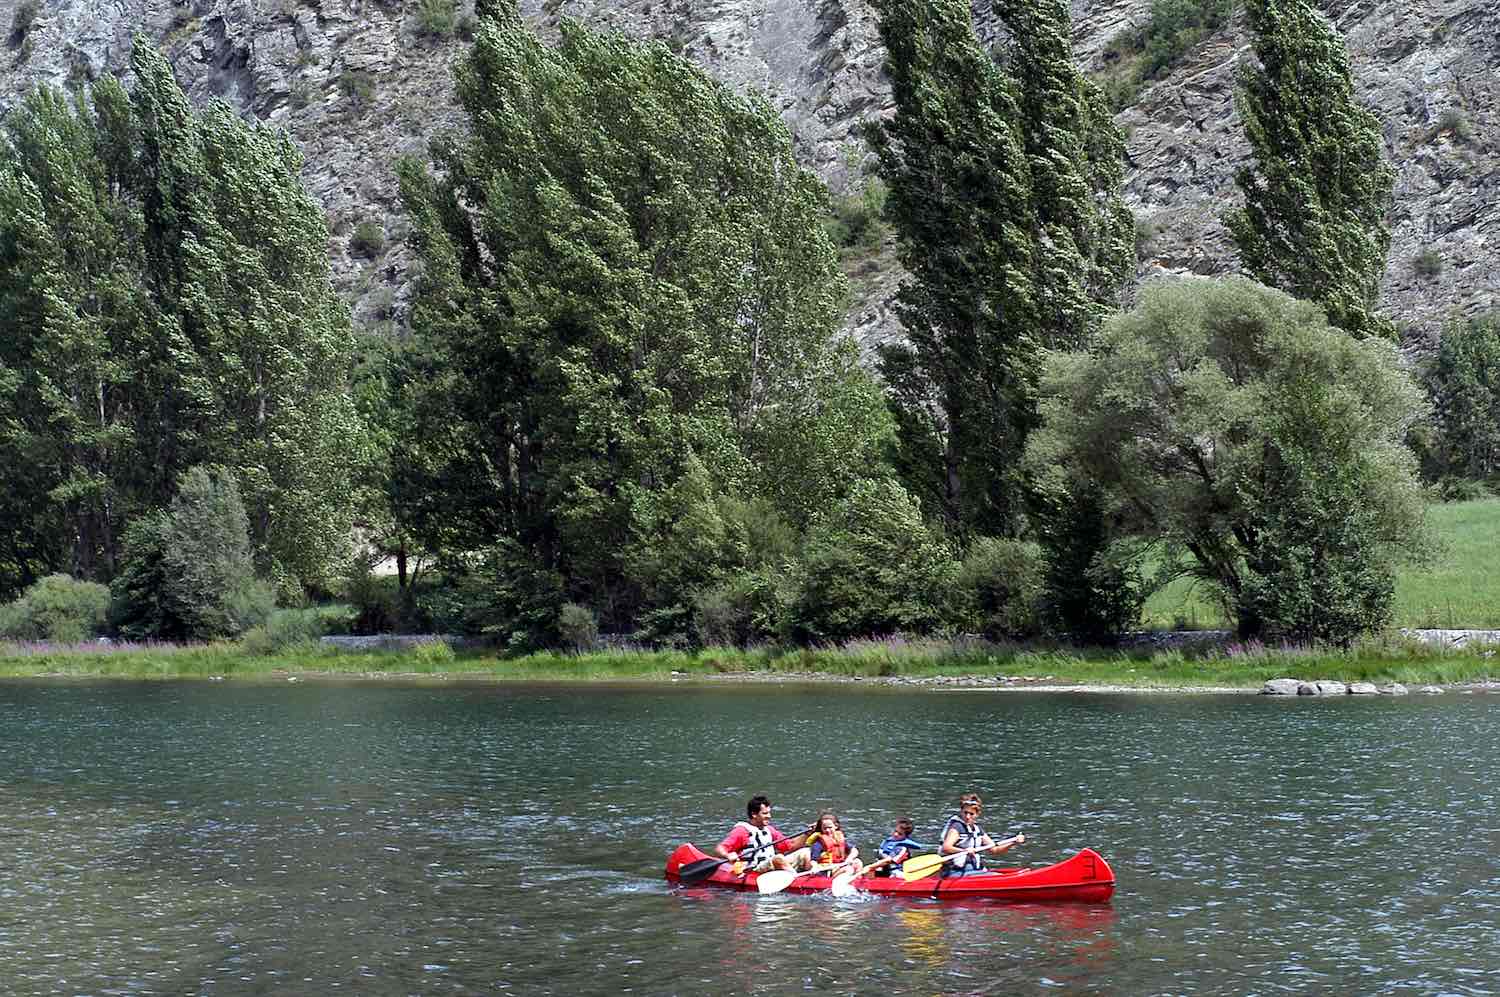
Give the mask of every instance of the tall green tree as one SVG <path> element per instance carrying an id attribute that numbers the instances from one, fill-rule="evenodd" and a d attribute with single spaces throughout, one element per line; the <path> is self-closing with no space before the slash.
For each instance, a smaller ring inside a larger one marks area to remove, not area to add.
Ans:
<path id="1" fill-rule="evenodd" d="M 994 8 L 1011 33 L 1012 44 L 1004 67 L 1018 94 L 1020 130 L 1029 163 L 1036 228 L 1033 234 L 1037 315 L 1050 348 L 1076 348 L 1086 343 L 1107 313 L 1120 304 L 1121 292 L 1134 275 L 1134 219 L 1123 199 L 1124 140 L 1099 87 L 1077 67 L 1073 56 L 1069 7 L 1065 0 L 999 0 Z"/>
<path id="2" fill-rule="evenodd" d="M 1375 309 L 1390 244 L 1389 217 L 1395 172 L 1385 158 L 1379 119 L 1356 100 L 1346 46 L 1337 31 L 1308 0 L 1247 0 L 1245 7 L 1257 62 L 1242 72 L 1236 102 L 1254 157 L 1235 176 L 1246 203 L 1226 217 L 1246 272 L 1264 283 L 1320 305 L 1336 326 L 1357 337 L 1396 337 L 1393 323 Z"/>
<path id="3" fill-rule="evenodd" d="M 1500 316 L 1487 315 L 1454 324 L 1445 330 L 1437 350 L 1424 367 L 1424 381 L 1433 412 L 1433 423 L 1436 433 L 1431 455 L 1434 477 L 1448 475 L 1475 480 L 1494 480 L 1500 473 Z"/>
<path id="4" fill-rule="evenodd" d="M 881 350 L 881 365 L 901 431 L 901 471 L 928 509 L 957 531 L 999 535 L 1013 534 L 1022 509 L 1018 461 L 1033 413 L 1034 359 L 1044 342 L 1037 318 L 1033 235 L 1039 226 L 1015 87 L 998 69 L 976 38 L 967 4 L 956 0 L 879 0 L 877 6 L 896 112 L 867 131 L 887 190 L 886 212 L 898 235 L 898 257 L 911 276 L 898 292 L 897 307 L 908 341 Z"/>
<path id="5" fill-rule="evenodd" d="M 1012 34 L 1012 48 L 1003 68 L 991 60 L 974 33 L 968 5 L 952 0 L 883 0 L 878 5 L 896 106 L 895 115 L 870 129 L 903 264 L 913 276 L 897 298 L 908 342 L 882 350 L 882 366 L 902 431 L 902 470 L 930 506 L 960 535 L 1017 533 L 1026 503 L 1017 460 L 1035 418 L 1036 359 L 1041 349 L 1082 346 L 1118 299 L 1133 270 L 1133 220 L 1121 197 L 1123 141 L 1098 88 L 1073 64 L 1068 7 L 1062 0 L 1005 0 L 995 6 Z"/>
<path id="6" fill-rule="evenodd" d="M 347 388 L 352 342 L 347 312 L 330 285 L 323 214 L 300 183 L 301 158 L 284 133 L 242 121 L 221 101 L 194 112 L 161 55 L 142 38 L 131 52 L 135 84 L 130 94 L 109 77 L 73 99 L 42 86 L 6 119 L 0 159 L 0 450 L 27 471 L 16 491 L 66 537 L 68 569 L 83 577 L 109 579 L 117 569 L 122 528 L 131 518 L 168 501 L 184 469 L 210 461 L 232 469 L 245 497 L 260 566 L 289 580 L 317 580 L 348 540 L 347 461 L 359 436 Z"/>
<path id="7" fill-rule="evenodd" d="M 766 495 L 790 518 L 806 521 L 808 498 L 839 493 L 877 469 L 888 426 L 849 343 L 835 340 L 844 286 L 836 255 L 821 227 L 827 191 L 794 161 L 787 129 L 765 101 L 739 97 L 666 48 L 564 23 L 557 47 L 544 46 L 519 20 L 513 5 L 486 4 L 471 54 L 455 75 L 469 130 L 433 143 L 431 166 L 408 160 L 398 170 L 423 270 L 411 317 L 423 344 L 412 389 L 421 458 L 404 461 L 395 486 L 413 501 L 403 514 L 427 544 L 450 552 L 492 547 L 504 553 L 498 571 L 509 611 L 535 619 L 534 604 L 568 599 L 594 608 L 607 630 L 629 627 L 686 584 L 683 560 L 662 549 L 691 534 L 693 571 L 706 581 L 735 560 L 733 550 L 714 552 L 713 495 Z M 654 581 L 633 576 L 649 564 Z"/>
<path id="8" fill-rule="evenodd" d="M 1424 504 L 1404 436 L 1423 410 L 1418 388 L 1402 368 L 1394 346 L 1380 339 L 1357 340 L 1330 326 L 1319 308 L 1241 277 L 1215 281 L 1192 279 L 1150 285 L 1135 308 L 1107 322 L 1091 351 L 1049 355 L 1043 409 L 1045 424 L 1029 443 L 1028 457 L 1045 489 L 1073 493 L 1086 484 L 1115 517 L 1122 535 L 1184 556 L 1185 571 L 1217 588 L 1245 636 L 1273 635 L 1341 643 L 1387 622 L 1396 566 L 1422 553 Z"/>

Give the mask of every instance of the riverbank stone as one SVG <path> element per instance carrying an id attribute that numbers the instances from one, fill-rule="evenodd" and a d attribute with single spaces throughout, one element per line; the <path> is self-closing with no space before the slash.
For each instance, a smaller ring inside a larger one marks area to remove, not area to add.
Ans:
<path id="1" fill-rule="evenodd" d="M 1261 695 L 1279 695 L 1294 696 L 1299 694 L 1300 680 L 1292 678 L 1281 678 L 1265 681 L 1261 691 Z"/>
<path id="2" fill-rule="evenodd" d="M 1373 683 L 1363 682 L 1357 682 L 1349 685 L 1348 692 L 1351 695 L 1377 695 L 1379 691 Z"/>
<path id="3" fill-rule="evenodd" d="M 1297 692 L 1298 696 L 1325 696 L 1344 695 L 1348 693 L 1348 688 L 1344 683 L 1328 680 L 1316 680 L 1318 681 L 1302 682 L 1299 686 Z"/>
<path id="4" fill-rule="evenodd" d="M 1403 684 L 1398 682 L 1394 682 L 1389 684 L 1379 687 L 1378 692 L 1383 695 L 1394 695 L 1401 696 L 1408 695 L 1409 691 L 1407 687 Z"/>
<path id="5" fill-rule="evenodd" d="M 1429 685 L 1422 687 L 1420 691 L 1424 694 L 1433 695 L 1437 695 L 1442 694 L 1444 690 L 1441 687 L 1433 685 Z"/>

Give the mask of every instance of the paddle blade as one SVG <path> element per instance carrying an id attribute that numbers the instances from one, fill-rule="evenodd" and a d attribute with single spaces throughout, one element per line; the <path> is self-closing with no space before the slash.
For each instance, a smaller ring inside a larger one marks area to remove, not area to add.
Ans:
<path id="1" fill-rule="evenodd" d="M 907 860 L 902 867 L 902 876 L 908 882 L 927 877 L 938 872 L 947 857 L 936 854 L 930 854 L 913 857 Z"/>
<path id="2" fill-rule="evenodd" d="M 833 897 L 846 897 L 859 892 L 854 885 L 855 872 L 849 871 L 833 879 L 830 888 Z"/>
<path id="3" fill-rule="evenodd" d="M 689 884 L 698 882 L 707 878 L 728 860 L 708 858 L 696 861 L 680 867 L 678 871 L 678 878 L 680 882 Z"/>
<path id="4" fill-rule="evenodd" d="M 761 874 L 757 878 L 757 889 L 762 894 L 770 894 L 777 893 L 785 889 L 798 875 L 794 870 L 772 870 Z"/>

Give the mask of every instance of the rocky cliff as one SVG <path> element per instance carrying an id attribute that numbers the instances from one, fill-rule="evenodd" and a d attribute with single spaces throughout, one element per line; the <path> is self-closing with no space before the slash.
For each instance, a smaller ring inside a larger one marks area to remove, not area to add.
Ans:
<path id="1" fill-rule="evenodd" d="M 0 106 L 10 106 L 36 82 L 75 86 L 105 73 L 125 74 L 132 32 L 141 31 L 157 42 L 196 101 L 222 97 L 243 113 L 286 127 L 306 154 L 305 181 L 327 210 L 333 236 L 329 250 L 341 285 L 365 325 L 400 321 L 408 262 L 391 164 L 396 155 L 421 152 L 430 133 L 458 121 L 451 98 L 451 68 L 463 52 L 464 17 L 453 34 L 432 33 L 415 0 L 0 0 L 0 34 L 10 27 L 0 59 Z M 1434 336 L 1450 318 L 1495 308 L 1500 248 L 1500 12 L 1471 0 L 1355 0 L 1325 7 L 1347 39 L 1361 94 L 1379 117 L 1398 176 L 1383 304 L 1415 344 Z M 890 109 L 874 15 L 865 0 L 523 0 L 523 13 L 547 33 L 565 16 L 666 42 L 738 89 L 764 91 L 788 122 L 803 160 L 839 192 L 859 180 L 865 161 L 857 123 Z M 1230 94 L 1236 66 L 1249 55 L 1242 24 L 1237 21 L 1195 47 L 1168 77 L 1149 86 L 1117 117 L 1128 138 L 1127 195 L 1138 220 L 1140 277 L 1177 271 L 1210 274 L 1234 270 L 1235 258 L 1219 217 L 1236 196 L 1232 174 L 1246 153 Z M 848 323 L 868 343 L 897 332 L 887 304 L 900 275 L 888 246 L 848 261 L 858 294 Z M 1074 40 L 1080 64 L 1098 70 L 1110 39 L 1149 16 L 1149 0 L 1073 0 Z M 975 11 L 982 37 L 997 41 L 1004 30 L 983 1 Z M 350 239 L 357 225 L 374 221 L 384 227 L 385 240 Z"/>

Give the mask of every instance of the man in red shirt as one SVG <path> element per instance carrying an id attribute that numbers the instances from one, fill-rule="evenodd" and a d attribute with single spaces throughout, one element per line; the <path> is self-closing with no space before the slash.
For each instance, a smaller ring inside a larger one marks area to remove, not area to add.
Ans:
<path id="1" fill-rule="evenodd" d="M 763 872 L 774 868 L 804 871 L 812 866 L 810 850 L 804 846 L 809 829 L 793 837 L 785 837 L 770 823 L 771 803 L 765 795 L 757 795 L 747 802 L 747 820 L 738 823 L 715 849 L 719 857 L 733 861 L 745 861 L 747 871 Z"/>

